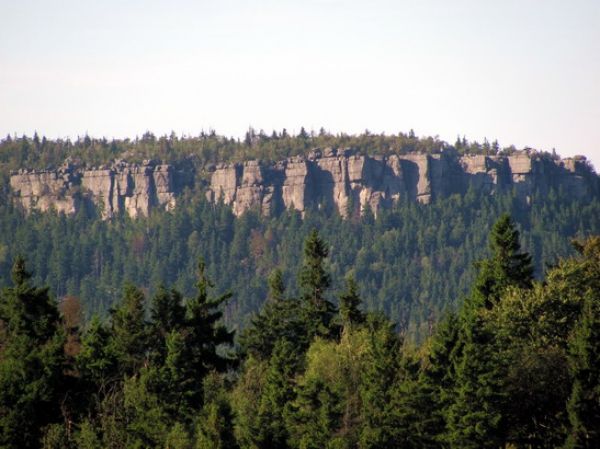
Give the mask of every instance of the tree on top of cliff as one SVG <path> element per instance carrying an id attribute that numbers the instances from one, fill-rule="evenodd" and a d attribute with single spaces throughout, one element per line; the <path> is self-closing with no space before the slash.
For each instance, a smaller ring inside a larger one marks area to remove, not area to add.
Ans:
<path id="1" fill-rule="evenodd" d="M 458 139 L 454 146 L 443 141 L 436 136 L 418 137 L 413 129 L 407 133 L 389 134 L 375 134 L 367 130 L 361 134 L 351 135 L 344 133 L 334 135 L 321 128 L 318 133 L 308 131 L 302 126 L 297 136 L 292 136 L 284 129 L 280 132 L 274 131 L 270 134 L 261 131 L 257 134 L 253 128 L 249 129 L 243 140 L 225 137 L 212 130 L 208 133 L 203 132 L 196 136 L 178 136 L 174 133 L 157 137 L 148 130 L 141 138 L 129 139 L 118 139 L 94 138 L 87 135 L 72 142 L 68 139 L 49 139 L 37 136 L 8 137 L 0 141 L 0 163 L 5 171 L 26 168 L 38 170 L 61 167 L 68 158 L 89 166 L 99 166 L 123 159 L 133 163 L 140 163 L 148 159 L 174 164 L 191 162 L 198 170 L 220 162 L 241 162 L 257 159 L 275 161 L 297 156 L 307 156 L 312 148 L 347 148 L 371 155 L 409 154 L 413 152 L 436 154 L 447 148 L 454 148 L 462 154 L 495 154 L 501 152 L 509 155 L 516 150 L 513 145 L 501 150 L 496 140 L 491 146 L 486 139 L 482 145 L 476 141 L 469 142 L 465 137 Z"/>

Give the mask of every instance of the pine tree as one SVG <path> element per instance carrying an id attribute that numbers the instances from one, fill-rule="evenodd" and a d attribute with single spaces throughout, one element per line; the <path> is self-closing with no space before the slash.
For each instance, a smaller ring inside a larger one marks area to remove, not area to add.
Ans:
<path id="1" fill-rule="evenodd" d="M 600 429 L 598 425 L 600 421 L 600 307 L 598 300 L 600 293 L 600 236 L 592 238 L 585 243 L 574 242 L 577 249 L 584 258 L 580 265 L 583 278 L 578 279 L 583 303 L 580 316 L 569 341 L 569 346 L 570 369 L 573 380 L 572 390 L 568 404 L 570 426 L 567 447 L 597 448 L 600 444 Z"/>
<path id="2" fill-rule="evenodd" d="M 31 275 L 27 270 L 24 257 L 18 256 L 15 262 L 11 275 L 14 286 L 4 288 L 0 294 L 0 446 L 10 448 L 40 447 L 44 427 L 62 422 L 60 407 L 64 390 L 65 376 L 63 372 L 65 335 L 62 329 L 57 306 L 46 287 L 35 287 L 30 285 Z"/>
<path id="3" fill-rule="evenodd" d="M 307 338 L 313 338 L 317 336 L 326 336 L 331 335 L 331 327 L 332 319 L 336 312 L 334 305 L 324 296 L 331 283 L 331 278 L 325 268 L 324 264 L 329 252 L 317 231 L 313 228 L 309 236 L 305 241 L 303 251 L 304 261 L 299 276 L 299 284 L 303 306 L 304 319 Z"/>
<path id="4" fill-rule="evenodd" d="M 397 405 L 394 400 L 398 386 L 398 377 L 400 373 L 401 351 L 402 338 L 396 332 L 392 323 L 383 316 L 369 314 L 367 324 L 369 339 L 367 364 L 361 375 L 361 382 L 360 393 L 362 404 L 361 416 L 362 422 L 359 447 L 372 448 L 401 447 L 399 440 L 403 431 L 397 420 Z"/>
<path id="5" fill-rule="evenodd" d="M 421 419 L 420 426 L 426 430 L 420 433 L 423 440 L 428 442 L 427 447 L 437 447 L 445 442 L 446 434 L 446 414 L 450 405 L 454 399 L 453 395 L 454 383 L 456 379 L 453 361 L 457 359 L 456 351 L 461 347 L 458 343 L 459 323 L 456 313 L 448 311 L 428 343 L 428 352 L 424 366 L 420 373 L 416 393 L 421 413 Z"/>
<path id="6" fill-rule="evenodd" d="M 339 313 L 344 329 L 363 324 L 365 322 L 366 316 L 359 308 L 362 302 L 362 300 L 358 292 L 358 286 L 353 277 L 347 278 L 347 290 L 343 293 L 339 295 Z"/>
<path id="7" fill-rule="evenodd" d="M 202 257 L 198 263 L 198 281 L 196 285 L 197 294 L 194 298 L 190 298 L 185 301 L 186 312 L 185 325 L 186 332 L 184 333 L 186 341 L 191 346 L 192 356 L 192 363 L 199 379 L 203 379 L 207 373 L 213 370 L 220 372 L 225 372 L 234 361 L 230 358 L 222 355 L 218 350 L 221 346 L 232 346 L 235 332 L 228 330 L 220 321 L 223 313 L 219 309 L 234 293 L 228 292 L 216 297 L 209 296 L 208 290 L 215 286 L 205 273 L 206 266 Z"/>
<path id="8" fill-rule="evenodd" d="M 453 366 L 455 373 L 453 394 L 454 400 L 446 412 L 448 423 L 448 439 L 454 447 L 497 447 L 504 444 L 507 438 L 506 417 L 507 394 L 505 388 L 508 361 L 504 356 L 494 334 L 486 325 L 485 312 L 497 305 L 509 287 L 531 289 L 533 281 L 533 267 L 530 254 L 520 252 L 519 232 L 508 214 L 503 214 L 494 225 L 490 237 L 490 248 L 492 252 L 490 259 L 477 264 L 479 271 L 471 296 L 464 301 L 460 316 L 460 327 L 458 345 L 454 354 Z"/>
<path id="9" fill-rule="evenodd" d="M 144 294 L 140 289 L 130 283 L 124 287 L 123 297 L 121 303 L 115 307 L 111 308 L 110 312 L 112 324 L 111 335 L 113 342 L 113 346 L 118 355 L 120 372 L 128 376 L 132 375 L 138 371 L 144 363 L 147 358 L 150 344 L 150 328 L 148 323 L 145 318 L 146 312 L 145 307 L 146 299 Z"/>
<path id="10" fill-rule="evenodd" d="M 490 248 L 492 255 L 490 259 L 475 264 L 479 271 L 471 300 L 467 305 L 477 308 L 484 307 L 488 309 L 498 302 L 501 296 L 507 287 L 531 288 L 533 281 L 533 267 L 531 254 L 522 252 L 519 237 L 519 232 L 509 214 L 505 212 L 494 224 L 490 237 Z"/>
<path id="11" fill-rule="evenodd" d="M 285 290 L 283 284 L 281 270 L 276 269 L 269 279 L 270 293 L 260 312 L 254 315 L 249 325 L 240 336 L 240 345 L 245 352 L 260 360 L 269 360 L 278 341 L 282 340 L 297 342 L 305 338 L 300 320 L 300 302 L 295 298 L 284 298 Z M 303 349 L 298 346 L 298 350 Z"/>
<path id="12" fill-rule="evenodd" d="M 289 447 L 288 441 L 289 435 L 285 422 L 287 404 L 291 403 L 295 397 L 294 386 L 294 378 L 299 371 L 299 365 L 300 361 L 293 343 L 286 340 L 280 340 L 276 344 L 270 359 L 259 407 L 258 414 L 258 434 L 256 439 L 258 447 L 267 447 L 275 449 Z"/>

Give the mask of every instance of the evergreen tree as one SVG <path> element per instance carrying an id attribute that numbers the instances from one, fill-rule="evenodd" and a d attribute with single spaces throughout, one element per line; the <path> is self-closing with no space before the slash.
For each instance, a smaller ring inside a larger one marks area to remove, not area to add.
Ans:
<path id="1" fill-rule="evenodd" d="M 111 334 L 114 350 L 118 353 L 120 373 L 130 376 L 137 372 L 143 365 L 147 357 L 150 343 L 150 332 L 149 323 L 145 320 L 146 312 L 145 307 L 146 299 L 144 293 L 138 288 L 131 284 L 124 286 L 124 292 L 122 300 L 120 304 L 110 310 L 112 325 Z"/>
<path id="2" fill-rule="evenodd" d="M 259 360 L 267 360 L 271 357 L 274 348 L 278 341 L 282 340 L 297 342 L 305 338 L 300 320 L 300 302 L 294 298 L 284 298 L 285 289 L 282 280 L 282 270 L 276 269 L 269 279 L 270 291 L 268 300 L 264 304 L 260 312 L 254 315 L 249 325 L 240 336 L 240 344 L 243 350 Z"/>
<path id="3" fill-rule="evenodd" d="M 354 326 L 364 324 L 366 316 L 359 308 L 362 302 L 362 300 L 358 292 L 358 287 L 356 282 L 353 277 L 347 278 L 347 290 L 343 293 L 339 295 L 339 312 L 342 324 L 345 329 Z"/>
<path id="4" fill-rule="evenodd" d="M 456 376 L 453 363 L 458 357 L 456 351 L 461 347 L 458 343 L 459 331 L 459 323 L 457 315 L 452 311 L 448 311 L 438 326 L 427 345 L 428 350 L 423 368 L 420 373 L 419 380 L 415 394 L 421 412 L 420 425 L 425 430 L 419 433 L 426 442 L 425 447 L 437 447 L 446 441 L 446 417 L 449 407 L 454 399 L 453 393 Z"/>
<path id="5" fill-rule="evenodd" d="M 307 353 L 306 370 L 300 375 L 295 387 L 296 393 L 294 400 L 288 403 L 286 409 L 286 427 L 290 435 L 289 446 L 296 448 L 319 448 L 332 446 L 333 441 L 341 441 L 336 436 L 343 425 L 343 420 L 348 393 L 346 389 L 345 376 L 347 367 L 339 350 L 338 342 L 318 338 L 313 341 Z"/>
<path id="6" fill-rule="evenodd" d="M 267 447 L 275 449 L 289 447 L 289 435 L 285 420 L 287 412 L 286 410 L 295 397 L 294 386 L 294 378 L 299 371 L 300 361 L 293 343 L 286 340 L 280 340 L 276 344 L 270 359 L 258 412 L 258 434 L 256 441 L 258 447 Z"/>
<path id="7" fill-rule="evenodd" d="M 367 325 L 370 340 L 368 348 L 368 361 L 361 375 L 361 385 L 360 392 L 362 404 L 362 423 L 359 447 L 364 448 L 375 448 L 398 447 L 402 446 L 404 429 L 399 425 L 396 408 L 398 404 L 394 400 L 395 390 L 398 386 L 401 356 L 400 351 L 402 342 L 401 338 L 396 332 L 392 323 L 383 316 L 369 315 Z"/>
<path id="8" fill-rule="evenodd" d="M 494 224 L 490 237 L 490 248 L 492 255 L 489 260 L 483 261 L 476 264 L 479 271 L 474 287 L 471 301 L 466 304 L 478 308 L 484 307 L 488 309 L 498 302 L 503 292 L 510 286 L 524 288 L 531 288 L 533 281 L 533 271 L 532 256 L 528 253 L 521 252 L 521 247 L 519 239 L 519 232 L 508 213 L 504 213 Z"/>
<path id="9" fill-rule="evenodd" d="M 163 365 L 166 360 L 169 346 L 168 341 L 176 335 L 181 337 L 180 332 L 185 326 L 185 315 L 186 311 L 183 303 L 184 299 L 182 294 L 176 289 L 167 290 L 160 284 L 156 295 L 152 298 L 150 310 L 151 326 L 152 333 L 151 338 L 151 350 L 150 357 L 153 363 L 159 366 Z"/>
<path id="10" fill-rule="evenodd" d="M 227 448 L 234 449 L 238 447 L 233 432 L 233 418 L 229 401 L 226 392 L 224 380 L 223 376 L 216 373 L 211 373 L 204 380 L 204 404 L 201 410 L 196 432 L 197 436 L 196 446 L 208 449 L 215 448 L 213 449 Z"/>
<path id="11" fill-rule="evenodd" d="M 505 387 L 508 362 L 499 346 L 499 342 L 486 324 L 485 312 L 498 304 L 501 297 L 509 287 L 531 288 L 533 280 L 533 268 L 530 254 L 520 252 L 519 234 L 513 222 L 508 214 L 503 214 L 494 225 L 490 237 L 490 248 L 492 252 L 490 259 L 476 264 L 480 271 L 477 277 L 471 297 L 466 299 L 460 314 L 460 327 L 458 347 L 454 354 L 453 367 L 455 371 L 454 399 L 446 414 L 448 421 L 448 439 L 453 447 L 470 447 L 477 448 L 502 446 L 507 440 L 507 395 Z"/>
<path id="12" fill-rule="evenodd" d="M 89 326 L 82 339 L 82 349 L 76 357 L 76 365 L 84 383 L 88 383 L 89 394 L 104 396 L 106 392 L 112 389 L 112 385 L 120 380 L 118 369 L 119 365 L 119 356 L 114 346 L 114 341 L 111 337 L 111 330 L 101 321 L 97 315 L 94 315 Z"/>
<path id="13" fill-rule="evenodd" d="M 30 284 L 31 274 L 27 271 L 24 257 L 18 256 L 10 273 L 14 286 L 4 288 L 0 294 L 0 446 L 10 448 L 40 447 L 44 427 L 62 422 L 60 404 L 64 400 L 65 376 L 63 372 L 65 335 L 62 329 L 57 306 L 46 287 L 35 287 Z"/>
<path id="14" fill-rule="evenodd" d="M 191 349 L 192 365 L 200 380 L 204 378 L 208 372 L 215 370 L 219 372 L 224 372 L 233 364 L 233 360 L 219 352 L 220 346 L 232 346 L 235 332 L 229 330 L 221 323 L 222 313 L 219 309 L 232 295 L 231 291 L 216 297 L 211 297 L 208 293 L 209 289 L 214 287 L 213 282 L 205 275 L 206 266 L 202 257 L 198 263 L 198 281 L 196 285 L 197 292 L 196 297 L 185 300 L 186 314 L 184 338 Z"/>
<path id="15" fill-rule="evenodd" d="M 331 335 L 332 318 L 336 312 L 334 305 L 324 296 L 331 283 L 331 278 L 325 268 L 325 260 L 328 256 L 329 252 L 317 231 L 313 228 L 309 236 L 305 241 L 303 252 L 304 260 L 299 276 L 299 285 L 303 306 L 304 320 L 306 328 L 306 337 L 310 339 L 316 336 L 326 336 Z"/>
<path id="16" fill-rule="evenodd" d="M 583 243 L 575 241 L 575 246 L 584 259 L 580 264 L 582 277 L 578 278 L 582 302 L 581 314 L 576 323 L 569 346 L 570 369 L 573 380 L 572 389 L 568 405 L 570 425 L 569 437 L 567 447 L 595 448 L 600 445 L 600 389 L 600 305 L 598 301 L 600 294 L 600 236 L 596 236 Z"/>

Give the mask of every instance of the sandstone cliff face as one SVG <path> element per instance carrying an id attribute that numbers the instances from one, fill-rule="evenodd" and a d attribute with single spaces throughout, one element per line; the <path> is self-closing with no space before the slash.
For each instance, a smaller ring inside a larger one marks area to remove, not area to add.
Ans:
<path id="1" fill-rule="evenodd" d="M 492 194 L 514 190 L 524 202 L 529 202 L 535 191 L 546 194 L 553 188 L 560 188 L 573 198 L 591 198 L 599 193 L 599 179 L 583 159 L 552 160 L 539 154 L 522 152 L 507 156 L 459 156 L 455 153 L 394 155 L 385 158 L 356 155 L 347 150 L 314 150 L 309 158 L 295 158 L 272 164 L 251 161 L 240 164 L 222 164 L 214 169 L 206 193 L 210 202 L 222 201 L 233 208 L 234 214 L 239 215 L 249 208 L 255 208 L 265 215 L 276 215 L 289 207 L 304 212 L 308 207 L 335 208 L 344 217 L 354 214 L 362 214 L 368 207 L 376 215 L 380 210 L 390 208 L 403 198 L 428 204 L 433 198 L 466 193 L 470 187 Z M 123 211 L 133 217 L 146 216 L 156 207 L 170 209 L 174 207 L 178 196 L 186 185 L 191 185 L 191 173 L 177 172 L 169 165 L 158 165 L 150 161 L 140 166 L 119 162 L 107 167 L 90 170 L 80 170 L 68 165 L 54 171 L 20 171 L 11 175 L 11 185 L 15 198 L 27 210 L 36 209 L 44 211 L 53 208 L 74 216 L 80 209 L 94 210 L 105 219 Z"/>
<path id="2" fill-rule="evenodd" d="M 231 205 L 237 216 L 249 207 L 257 207 L 267 215 L 292 207 L 302 212 L 308 207 L 322 207 L 335 206 L 340 214 L 345 217 L 352 213 L 362 213 L 369 207 L 376 215 L 379 210 L 389 208 L 401 198 L 428 203 L 434 198 L 466 193 L 470 186 L 490 194 L 515 189 L 522 200 L 528 202 L 536 190 L 545 195 L 552 188 L 561 187 L 577 199 L 599 194 L 598 176 L 581 160 L 569 159 L 555 161 L 537 154 L 519 153 L 509 156 L 461 156 L 451 153 L 428 155 L 423 154 L 393 155 L 387 158 L 342 154 L 330 149 L 323 154 L 313 152 L 312 157 L 291 159 L 275 165 L 265 165 L 258 161 L 219 167 L 213 174 L 209 189 L 209 199 L 222 198 L 225 203 Z"/>
<path id="3" fill-rule="evenodd" d="M 37 171 L 23 170 L 12 174 L 10 182 L 14 198 L 27 210 L 47 211 L 52 207 L 71 216 L 75 215 L 84 207 L 87 213 L 95 210 L 104 220 L 124 211 L 132 217 L 147 216 L 153 207 L 159 207 L 170 209 L 175 206 L 176 198 L 181 192 L 181 185 L 189 184 L 191 180 L 188 174 L 177 173 L 168 165 L 154 165 L 151 161 L 141 166 L 119 162 L 110 167 L 88 170 L 80 170 L 68 165 L 54 171 Z M 178 177 L 183 178 L 183 182 L 176 182 Z"/>

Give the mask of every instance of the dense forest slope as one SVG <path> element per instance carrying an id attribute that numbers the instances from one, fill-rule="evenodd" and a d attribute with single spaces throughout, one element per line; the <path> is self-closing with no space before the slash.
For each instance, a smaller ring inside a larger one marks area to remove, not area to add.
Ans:
<path id="1" fill-rule="evenodd" d="M 250 130 L 243 143 L 208 133 L 195 138 L 155 137 L 110 142 L 86 137 L 77 141 L 8 137 L 0 142 L 0 356 L 0 446 L 11 448 L 173 447 L 276 448 L 500 448 L 598 448 L 600 342 L 600 210 L 597 175 L 583 157 L 564 161 L 555 155 L 460 140 L 451 146 L 434 138 L 418 139 L 413 134 L 344 136 L 276 133 L 270 136 Z"/>
<path id="2" fill-rule="evenodd" d="M 81 321 L 81 303 L 75 296 L 56 301 L 48 288 L 34 284 L 23 257 L 17 257 L 11 269 L 11 286 L 0 289 L 0 446 L 8 448 L 213 448 L 236 449 L 276 448 L 287 449 L 326 448 L 492 448 L 599 448 L 600 370 L 600 236 L 573 242 L 578 256 L 559 260 L 542 281 L 535 281 L 531 254 L 521 250 L 519 230 L 508 214 L 502 214 L 492 227 L 489 237 L 490 254 L 478 263 L 472 288 L 457 314 L 449 310 L 442 321 L 433 325 L 424 344 L 412 344 L 383 313 L 363 311 L 359 284 L 350 278 L 335 302 L 330 296 L 333 279 L 327 265 L 329 246 L 313 228 L 304 241 L 297 279 L 299 291 L 292 296 L 284 284 L 281 269 L 270 275 L 268 298 L 239 337 L 237 350 L 232 350 L 234 332 L 220 321 L 231 292 L 216 296 L 202 257 L 197 263 L 194 290 L 188 297 L 175 287 L 161 287 L 151 296 L 129 283 L 103 320 L 96 317 L 86 325 Z"/>
<path id="3" fill-rule="evenodd" d="M 598 177 L 583 157 L 565 161 L 551 154 L 458 140 L 453 146 L 433 138 L 420 139 L 411 134 L 398 136 L 306 134 L 293 137 L 284 132 L 270 136 L 249 131 L 246 141 L 231 140 L 211 133 L 192 138 L 144 136 L 133 141 L 84 138 L 74 142 L 33 137 L 7 138 L 0 142 L 1 173 L 5 180 L 0 207 L 0 284 L 9 285 L 8 270 L 18 252 L 25 255 L 36 281 L 50 286 L 57 297 L 80 296 L 88 316 L 95 312 L 105 313 L 119 296 L 124 281 L 131 281 L 152 295 L 159 285 L 175 285 L 186 294 L 192 293 L 198 256 L 206 258 L 207 270 L 221 292 L 234 291 L 223 316 L 227 323 L 242 329 L 267 296 L 267 277 L 276 266 L 282 269 L 284 282 L 291 295 L 298 290 L 295 282 L 302 240 L 316 227 L 331 247 L 328 265 L 334 280 L 333 291 L 340 290 L 349 274 L 358 280 L 366 309 L 385 311 L 404 333 L 421 340 L 446 307 L 457 308 L 473 281 L 472 264 L 486 256 L 486 236 L 499 214 L 509 211 L 521 229 L 524 248 L 534 255 L 536 277 L 542 275 L 546 264 L 555 264 L 558 254 L 572 254 L 568 238 L 583 238 L 600 233 L 600 209 L 597 198 Z M 264 214 L 268 189 L 282 193 L 279 213 Z M 50 205 L 49 213 L 23 212 L 25 198 L 42 209 Z M 72 209 L 60 205 L 69 198 L 80 199 L 89 206 Z M 374 206 L 358 213 L 365 202 Z"/>

